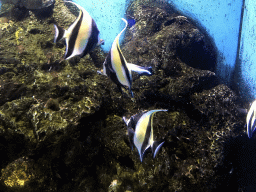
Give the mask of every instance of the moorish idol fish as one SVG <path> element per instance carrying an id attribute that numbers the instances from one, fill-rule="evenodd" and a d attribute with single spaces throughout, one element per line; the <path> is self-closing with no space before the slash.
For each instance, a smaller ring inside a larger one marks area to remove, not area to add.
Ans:
<path id="1" fill-rule="evenodd" d="M 255 112 L 256 108 L 256 99 L 252 104 L 247 114 L 246 122 L 247 124 L 247 133 L 249 138 L 251 138 L 254 131 L 255 131 L 256 125 L 256 110 Z"/>
<path id="2" fill-rule="evenodd" d="M 168 111 L 165 109 L 158 109 L 160 110 L 155 110 L 147 111 L 134 115 L 129 119 L 127 120 L 124 116 L 123 119 L 127 126 L 129 139 L 130 141 L 131 147 L 133 150 L 133 145 L 135 145 L 138 151 L 140 157 L 141 163 L 143 159 L 143 155 L 148 148 L 151 147 L 154 159 L 156 155 L 159 150 L 164 143 L 164 141 L 162 142 L 157 142 L 153 140 L 153 116 L 156 112 L 163 111 Z"/>
<path id="3" fill-rule="evenodd" d="M 122 93 L 122 91 L 121 87 L 128 88 L 131 95 L 133 98 L 133 93 L 131 89 L 132 85 L 132 75 L 131 71 L 135 71 L 141 75 L 152 75 L 152 67 L 143 67 L 133 64 L 127 63 L 127 62 L 122 53 L 120 49 L 119 43 L 119 39 L 121 35 L 127 27 L 127 22 L 126 20 L 122 18 L 122 19 L 126 24 L 125 28 L 118 34 L 113 43 L 111 49 L 108 54 L 103 64 L 103 75 L 105 75 L 109 77 L 118 87 L 118 88 Z"/>
<path id="4" fill-rule="evenodd" d="M 81 57 L 85 56 L 88 53 L 93 50 L 96 46 L 104 43 L 104 41 L 99 39 L 99 31 L 95 22 L 89 14 L 84 8 L 77 4 L 73 2 L 69 1 L 65 1 L 65 2 L 74 4 L 75 5 L 80 9 L 79 15 L 75 21 L 71 25 L 67 30 L 65 30 L 60 27 L 56 25 L 54 25 L 55 29 L 55 34 L 54 43 L 64 38 L 65 38 L 66 42 L 66 53 L 65 51 L 64 59 L 69 59 L 77 55 Z"/>

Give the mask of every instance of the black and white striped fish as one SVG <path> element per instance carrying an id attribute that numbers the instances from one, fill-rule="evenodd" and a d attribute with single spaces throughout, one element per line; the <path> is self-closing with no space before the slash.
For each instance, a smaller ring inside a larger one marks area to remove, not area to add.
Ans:
<path id="1" fill-rule="evenodd" d="M 122 33 L 123 33 L 127 26 L 127 22 L 126 20 L 122 18 L 122 19 L 126 24 L 125 28 L 118 34 L 113 43 L 110 51 L 105 60 L 103 64 L 103 74 L 109 77 L 118 87 L 121 92 L 122 92 L 121 86 L 122 87 L 127 88 L 128 86 L 128 90 L 133 98 L 133 93 L 131 89 L 132 85 L 132 75 L 131 71 L 135 71 L 141 75 L 152 75 L 152 68 L 150 67 L 143 67 L 133 64 L 127 63 L 127 62 L 122 53 L 119 44 L 119 39 Z"/>
<path id="2" fill-rule="evenodd" d="M 127 126 L 129 139 L 131 144 L 132 149 L 134 144 L 135 145 L 138 151 L 140 157 L 141 163 L 143 159 L 143 155 L 148 148 L 151 147 L 154 159 L 156 155 L 161 147 L 164 143 L 164 141 L 162 142 L 158 142 L 154 141 L 153 136 L 153 116 L 156 112 L 163 111 L 168 111 L 165 109 L 158 109 L 160 110 L 156 110 L 146 111 L 142 113 L 137 114 L 133 116 L 129 119 L 127 120 L 124 116 L 123 119 Z"/>
<path id="3" fill-rule="evenodd" d="M 246 122 L 247 124 L 247 133 L 249 138 L 251 138 L 254 131 L 255 131 L 256 127 L 256 110 L 255 112 L 256 108 L 256 99 L 252 104 L 247 114 Z"/>
<path id="4" fill-rule="evenodd" d="M 64 59 L 69 59 L 73 57 L 79 55 L 77 56 L 83 57 L 88 53 L 93 50 L 96 46 L 104 43 L 104 41 L 99 39 L 99 31 L 95 22 L 89 14 L 84 8 L 77 4 L 73 2 L 69 1 L 64 1 L 67 3 L 71 3 L 77 6 L 80 10 L 79 15 L 75 21 L 71 25 L 67 30 L 65 30 L 60 27 L 56 25 L 54 25 L 55 29 L 55 34 L 54 43 L 64 38 L 65 38 L 66 42 L 66 51 L 64 57 Z"/>

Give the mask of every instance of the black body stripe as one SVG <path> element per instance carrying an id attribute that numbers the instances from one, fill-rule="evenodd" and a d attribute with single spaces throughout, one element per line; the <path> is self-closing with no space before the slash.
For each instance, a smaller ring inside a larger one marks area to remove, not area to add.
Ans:
<path id="1" fill-rule="evenodd" d="M 248 126 L 249 128 L 250 131 L 251 129 L 252 124 L 251 120 L 252 122 L 253 112 L 252 115 L 250 117 Z"/>
<path id="2" fill-rule="evenodd" d="M 134 130 L 135 130 L 136 126 L 137 121 L 136 123 L 135 118 L 135 116 L 131 116 L 130 121 L 128 125 L 128 127 Z"/>
<path id="3" fill-rule="evenodd" d="M 256 124 L 255 119 L 252 124 L 252 134 L 254 132 L 255 126 Z"/>
<path id="4" fill-rule="evenodd" d="M 142 115 L 146 113 L 148 111 L 143 111 L 145 112 L 141 112 L 133 116 L 132 115 L 134 124 L 134 130 L 135 128 L 135 127 L 139 120 L 142 116 Z"/>
<path id="5" fill-rule="evenodd" d="M 87 45 L 81 56 L 82 57 L 83 57 L 88 53 L 92 51 L 96 46 L 98 42 L 99 31 L 95 22 L 93 18 L 92 21 L 92 29 Z"/>
<path id="6" fill-rule="evenodd" d="M 143 154 L 149 142 L 149 140 L 151 132 L 151 115 L 153 114 L 151 114 L 149 119 L 150 119 L 148 123 L 147 128 L 145 135 L 144 140 L 142 144 L 141 150 L 142 154 Z"/>
<path id="7" fill-rule="evenodd" d="M 121 63 L 123 67 L 125 70 L 125 74 L 127 77 L 128 81 L 130 85 L 130 89 L 132 85 L 132 82 L 130 78 L 129 71 L 125 62 L 122 54 L 118 46 L 117 45 L 117 49 L 121 60 Z"/>
<path id="8" fill-rule="evenodd" d="M 128 126 L 127 124 L 128 128 L 129 128 L 134 130 L 135 132 L 136 125 L 141 117 L 145 112 L 141 112 L 139 113 L 134 115 L 130 117 L 130 120 Z"/>
<path id="9" fill-rule="evenodd" d="M 252 136 L 255 124 L 255 120 L 253 123 L 252 120 L 254 115 L 254 111 L 250 117 L 249 122 L 249 126 L 248 124 L 249 128 L 250 132 L 251 132 L 251 136 Z"/>
<path id="10" fill-rule="evenodd" d="M 112 66 L 111 57 L 111 50 L 110 50 L 108 55 L 106 59 L 106 63 L 105 65 L 106 69 L 106 73 L 109 78 L 116 84 L 120 92 L 122 92 L 121 86 L 122 87 L 127 88 L 121 84 L 118 80 L 117 76 Z"/>
<path id="11" fill-rule="evenodd" d="M 82 22 L 83 16 L 83 12 L 81 11 L 82 13 L 80 18 L 76 25 L 71 33 L 70 40 L 69 38 L 69 43 L 67 44 L 69 44 L 67 53 L 64 58 L 66 59 L 67 58 L 71 55 L 72 55 L 75 45 L 79 30 Z"/>

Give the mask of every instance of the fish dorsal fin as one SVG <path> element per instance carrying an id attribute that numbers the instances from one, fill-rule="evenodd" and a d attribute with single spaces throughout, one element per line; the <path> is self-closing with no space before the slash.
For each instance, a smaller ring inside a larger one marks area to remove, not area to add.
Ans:
<path id="1" fill-rule="evenodd" d="M 116 37 L 114 41 L 113 46 L 115 43 L 117 47 L 120 48 L 119 45 L 119 39 L 123 32 L 126 30 L 128 23 L 123 17 L 122 19 L 125 23 L 126 24 L 124 28 Z"/>
<path id="2" fill-rule="evenodd" d="M 76 6 L 78 9 L 83 10 L 84 8 L 83 7 L 79 5 L 74 2 L 70 1 L 64 1 L 64 3 L 70 3 Z"/>
<path id="3" fill-rule="evenodd" d="M 69 1 L 65 1 L 65 3 L 70 3 L 74 5 L 80 10 L 79 15 L 77 18 L 79 18 L 79 17 L 83 12 L 84 16 L 84 17 L 89 18 L 87 17 L 91 18 L 90 14 L 81 6 L 80 5 L 75 3 L 76 2 Z"/>
<path id="4" fill-rule="evenodd" d="M 125 63 L 127 63 L 125 59 L 126 58 L 124 58 L 119 45 L 119 39 L 123 32 L 126 30 L 128 23 L 123 17 L 122 19 L 125 23 L 126 24 L 122 31 L 117 35 L 112 45 L 111 50 L 113 51 L 114 49 L 114 52 L 120 51 L 121 56 L 121 58 L 122 56 L 125 61 Z"/>

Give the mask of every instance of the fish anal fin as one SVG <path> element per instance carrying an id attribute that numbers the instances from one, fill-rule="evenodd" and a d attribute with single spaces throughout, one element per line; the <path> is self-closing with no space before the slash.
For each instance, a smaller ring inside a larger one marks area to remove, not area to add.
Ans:
<path id="1" fill-rule="evenodd" d="M 155 158 L 160 149 L 164 143 L 164 141 L 160 141 L 156 142 L 156 140 L 153 144 L 152 148 L 153 158 Z"/>

